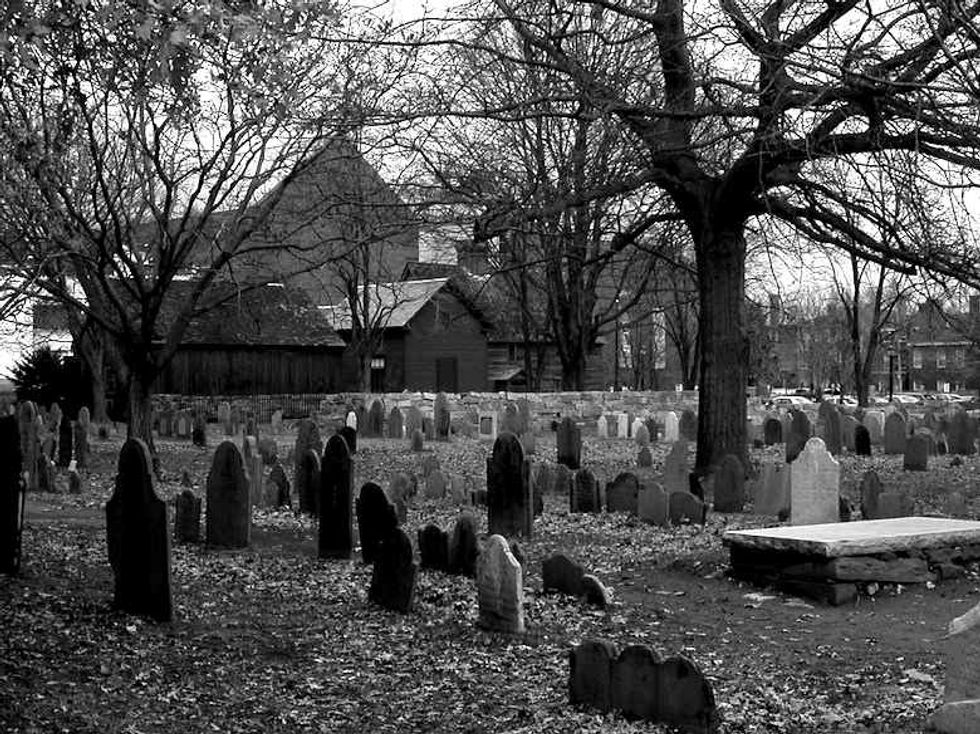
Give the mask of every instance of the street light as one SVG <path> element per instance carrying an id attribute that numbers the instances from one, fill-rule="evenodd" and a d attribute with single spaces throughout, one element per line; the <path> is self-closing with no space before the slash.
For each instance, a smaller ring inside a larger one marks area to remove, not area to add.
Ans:
<path id="1" fill-rule="evenodd" d="M 893 401 L 894 378 L 895 374 L 895 367 L 897 355 L 894 350 L 890 349 L 888 353 L 889 365 L 889 402 Z"/>

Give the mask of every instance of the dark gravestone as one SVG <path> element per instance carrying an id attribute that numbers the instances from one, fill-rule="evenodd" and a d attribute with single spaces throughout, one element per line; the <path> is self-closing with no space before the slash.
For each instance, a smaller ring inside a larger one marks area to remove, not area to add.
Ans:
<path id="1" fill-rule="evenodd" d="M 337 431 L 338 435 L 342 437 L 346 443 L 350 454 L 353 455 L 357 453 L 357 430 L 349 426 L 343 426 Z"/>
<path id="2" fill-rule="evenodd" d="M 436 525 L 431 523 L 418 530 L 418 544 L 420 556 L 420 567 L 424 569 L 428 568 L 439 571 L 449 571 L 449 545 L 450 539 L 448 534 Z"/>
<path id="3" fill-rule="evenodd" d="M 595 575 L 587 574 L 582 577 L 582 596 L 585 603 L 603 609 L 607 608 L 611 603 L 611 596 L 610 592 Z"/>
<path id="4" fill-rule="evenodd" d="M 776 418 L 770 417 L 765 420 L 763 427 L 763 436 L 765 445 L 770 446 L 775 444 L 782 443 L 782 422 Z"/>
<path id="5" fill-rule="evenodd" d="M 884 453 L 889 455 L 902 454 L 905 452 L 907 436 L 907 422 L 899 411 L 894 411 L 885 417 L 884 428 Z"/>
<path id="6" fill-rule="evenodd" d="M 649 647 L 641 645 L 631 645 L 622 650 L 613 666 L 611 685 L 611 704 L 613 709 L 621 712 L 627 718 L 657 721 L 659 712 L 661 687 L 659 677 L 660 658 Z"/>
<path id="7" fill-rule="evenodd" d="M 604 641 L 585 640 L 573 649 L 570 655 L 569 699 L 571 704 L 588 706 L 604 712 L 610 711 L 612 707 L 612 673 L 616 657 L 616 649 L 612 644 Z"/>
<path id="8" fill-rule="evenodd" d="M 576 422 L 569 417 L 565 417 L 559 424 L 556 438 L 557 462 L 566 466 L 573 470 L 579 469 L 581 465 L 581 432 Z"/>
<path id="9" fill-rule="evenodd" d="M 573 478 L 570 495 L 570 512 L 580 512 L 597 513 L 601 511 L 600 492 L 598 480 L 590 469 L 583 468 L 576 471 Z"/>
<path id="10" fill-rule="evenodd" d="M 649 446 L 644 446 L 639 449 L 637 463 L 640 468 L 648 468 L 652 467 L 653 461 L 651 450 Z"/>
<path id="11" fill-rule="evenodd" d="M 21 405 L 18 415 L 18 425 L 22 466 L 27 475 L 26 480 L 26 491 L 38 491 L 38 480 L 37 467 L 41 452 L 40 444 L 38 436 L 38 421 L 37 410 L 33 402 L 27 400 Z"/>
<path id="12" fill-rule="evenodd" d="M 398 407 L 393 407 L 388 417 L 387 432 L 388 438 L 400 439 L 404 437 L 404 424 L 402 414 Z"/>
<path id="13" fill-rule="evenodd" d="M 714 511 L 723 513 L 742 512 L 745 501 L 745 477 L 744 470 L 740 461 L 736 456 L 729 454 L 724 457 L 715 475 L 714 482 Z"/>
<path id="14" fill-rule="evenodd" d="M 542 575 L 543 591 L 547 593 L 552 590 L 578 597 L 582 592 L 582 581 L 584 574 L 584 568 L 570 560 L 566 555 L 559 553 L 548 557 L 542 564 Z"/>
<path id="15" fill-rule="evenodd" d="M 232 440 L 224 440 L 216 449 L 207 482 L 206 538 L 209 546 L 240 548 L 249 546 L 251 532 L 250 511 L 250 485 L 245 471 L 243 454 Z"/>
<path id="16" fill-rule="evenodd" d="M 668 526 L 668 496 L 663 487 L 659 483 L 641 484 L 638 500 L 638 518 L 647 523 L 659 526 Z"/>
<path id="17" fill-rule="evenodd" d="M 260 439 L 257 443 L 257 451 L 261 458 L 262 462 L 265 466 L 270 466 L 274 465 L 278 457 L 278 445 L 276 440 L 270 437 L 266 437 Z"/>
<path id="18" fill-rule="evenodd" d="M 424 416 L 422 422 L 422 431 L 426 440 L 434 440 L 435 434 L 434 424 L 432 418 L 428 416 Z"/>
<path id="19" fill-rule="evenodd" d="M 334 435 L 328 440 L 320 465 L 319 520 L 318 554 L 320 558 L 350 558 L 353 550 L 353 515 L 352 511 L 353 491 L 353 465 L 348 445 L 340 435 Z"/>
<path id="20" fill-rule="evenodd" d="M 366 437 L 379 438 L 383 436 L 385 417 L 384 408 L 380 400 L 375 399 L 372 403 L 368 412 L 364 434 Z M 358 423 L 359 428 L 364 424 Z M 353 449 L 351 453 L 356 453 Z"/>
<path id="21" fill-rule="evenodd" d="M 193 417 L 191 436 L 193 444 L 199 447 L 206 447 L 207 441 L 206 421 L 203 415 L 199 413 Z"/>
<path id="22" fill-rule="evenodd" d="M 911 517 L 914 513 L 914 504 L 911 498 L 907 493 L 898 491 L 881 492 L 878 498 L 878 517 L 874 519 L 883 519 L 905 517 Z"/>
<path id="23" fill-rule="evenodd" d="M 114 493 L 106 505 L 108 555 L 115 579 L 114 605 L 126 613 L 146 615 L 157 621 L 171 621 L 172 607 L 170 568 L 170 550 L 166 504 L 157 495 L 153 486 L 151 457 L 147 446 L 138 439 L 127 439 L 120 452 Z"/>
<path id="24" fill-rule="evenodd" d="M 926 471 L 928 466 L 928 457 L 931 449 L 929 436 L 917 434 L 908 438 L 905 445 L 903 461 L 903 469 L 910 471 Z"/>
<path id="25" fill-rule="evenodd" d="M 495 441 L 491 455 L 487 460 L 488 524 L 490 535 L 531 537 L 533 526 L 533 505 L 531 492 L 529 464 L 524 458 L 523 449 L 516 435 L 506 432 L 500 434 Z"/>
<path id="26" fill-rule="evenodd" d="M 297 458 L 295 479 L 300 511 L 313 516 L 318 516 L 318 500 L 320 481 L 320 458 L 314 450 L 308 449 L 302 456 Z"/>
<path id="27" fill-rule="evenodd" d="M 289 481 L 285 471 L 277 459 L 271 468 L 267 483 L 276 489 L 270 504 L 275 507 L 287 507 L 291 506 L 291 490 Z"/>
<path id="28" fill-rule="evenodd" d="M 451 416 L 448 403 L 448 399 L 444 393 L 441 392 L 436 395 L 434 403 L 434 427 L 437 440 L 448 440 L 450 430 Z"/>
<path id="29" fill-rule="evenodd" d="M 688 523 L 704 524 L 706 519 L 706 507 L 704 503 L 690 492 L 680 491 L 675 491 L 670 493 L 668 500 L 668 515 L 672 524 L 677 525 Z"/>
<path id="30" fill-rule="evenodd" d="M 679 433 L 680 437 L 688 441 L 693 442 L 697 440 L 697 430 L 698 426 L 697 417 L 693 410 L 689 409 L 684 409 L 679 420 Z"/>
<path id="31" fill-rule="evenodd" d="M 415 452 L 421 452 L 424 448 L 424 436 L 421 429 L 414 429 L 411 434 L 411 450 Z"/>
<path id="32" fill-rule="evenodd" d="M 859 456 L 871 456 L 871 439 L 869 430 L 862 424 L 857 424 L 854 429 L 854 446 L 855 454 Z"/>
<path id="33" fill-rule="evenodd" d="M 83 482 L 80 474 L 74 469 L 69 469 L 67 473 L 68 483 L 68 490 L 70 494 L 81 494 L 83 490 Z"/>
<path id="34" fill-rule="evenodd" d="M 824 440 L 827 450 L 834 455 L 840 455 L 842 446 L 842 436 L 840 414 L 836 406 L 829 402 L 823 400 L 818 409 L 818 418 L 820 426 L 820 435 Z"/>
<path id="35" fill-rule="evenodd" d="M 396 528 L 382 540 L 374 563 L 368 596 L 370 601 L 383 607 L 404 614 L 410 611 L 414 595 L 417 571 L 417 565 L 413 559 L 413 551 L 410 539 L 401 528 Z"/>
<path id="36" fill-rule="evenodd" d="M 18 423 L 14 416 L 5 416 L 0 419 L 0 573 L 13 575 L 19 573 L 21 558 L 21 544 L 24 516 L 26 487 L 22 475 L 22 461 Z"/>
<path id="37" fill-rule="evenodd" d="M 185 489 L 176 497 L 175 504 L 174 529 L 174 538 L 177 543 L 200 543 L 200 524 L 202 501 L 189 489 Z"/>
<path id="38" fill-rule="evenodd" d="M 866 520 L 873 520 L 882 518 L 879 511 L 879 498 L 882 493 L 882 486 L 876 471 L 870 470 L 863 475 L 860 485 L 862 518 Z"/>
<path id="39" fill-rule="evenodd" d="M 791 416 L 788 435 L 786 438 L 786 462 L 790 463 L 795 460 L 812 434 L 812 429 L 810 421 L 806 414 L 799 410 L 793 409 L 790 413 Z"/>
<path id="40" fill-rule="evenodd" d="M 89 450 L 89 431 L 90 423 L 89 412 L 86 406 L 79 409 L 78 419 L 74 425 L 74 455 L 77 469 L 86 469 L 88 466 Z"/>
<path id="41" fill-rule="evenodd" d="M 362 486 L 356 504 L 356 511 L 363 562 L 369 564 L 374 563 L 378 556 L 383 539 L 391 535 L 398 525 L 398 518 L 395 508 L 382 488 L 374 482 L 368 482 Z"/>
<path id="42" fill-rule="evenodd" d="M 629 472 L 623 472 L 616 476 L 614 480 L 606 486 L 606 508 L 608 512 L 626 512 L 633 515 L 637 515 L 638 504 L 639 482 L 636 476 Z"/>
<path id="43" fill-rule="evenodd" d="M 471 577 L 475 577 L 477 558 L 479 554 L 479 548 L 477 536 L 477 521 L 470 513 L 462 513 L 455 523 L 449 544 L 449 560 L 448 569 L 450 573 Z"/>
<path id="44" fill-rule="evenodd" d="M 682 731 L 712 734 L 718 731 L 720 722 L 712 688 L 699 668 L 692 662 L 681 656 L 674 656 L 662 662 L 659 673 L 660 681 L 660 706 L 657 719 Z"/>
<path id="45" fill-rule="evenodd" d="M 947 435 L 947 441 L 949 453 L 968 456 L 976 453 L 977 420 L 969 415 L 963 410 L 956 409 L 951 417 Z"/>
<path id="46" fill-rule="evenodd" d="M 690 472 L 688 475 L 688 491 L 694 496 L 703 502 L 705 501 L 704 490 L 701 477 L 697 472 Z"/>
<path id="47" fill-rule="evenodd" d="M 73 453 L 73 423 L 67 417 L 63 417 L 59 424 L 59 434 L 57 464 L 59 467 L 66 468 L 71 464 Z"/>

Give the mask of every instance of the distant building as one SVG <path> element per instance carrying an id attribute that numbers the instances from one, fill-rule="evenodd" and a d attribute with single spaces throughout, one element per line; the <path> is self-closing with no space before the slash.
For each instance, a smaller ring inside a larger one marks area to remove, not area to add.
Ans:
<path id="1" fill-rule="evenodd" d="M 980 295 L 971 295 L 967 312 L 945 311 L 933 302 L 926 302 L 911 316 L 905 329 L 907 340 L 905 348 L 909 380 L 914 391 L 963 393 L 980 390 L 980 352 L 977 339 L 980 334 Z"/>

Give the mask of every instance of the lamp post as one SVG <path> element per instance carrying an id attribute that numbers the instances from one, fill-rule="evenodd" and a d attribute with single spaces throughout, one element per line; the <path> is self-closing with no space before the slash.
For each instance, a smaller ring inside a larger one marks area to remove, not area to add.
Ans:
<path id="1" fill-rule="evenodd" d="M 888 354 L 889 364 L 889 402 L 893 401 L 894 382 L 896 358 L 897 356 L 894 350 L 889 350 Z"/>

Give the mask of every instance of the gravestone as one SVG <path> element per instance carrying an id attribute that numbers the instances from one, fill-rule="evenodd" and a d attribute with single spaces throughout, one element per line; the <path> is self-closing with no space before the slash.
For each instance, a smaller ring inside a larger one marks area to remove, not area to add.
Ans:
<path id="1" fill-rule="evenodd" d="M 594 574 L 585 574 L 582 579 L 582 596 L 585 603 L 603 609 L 607 608 L 611 603 L 611 593 Z"/>
<path id="2" fill-rule="evenodd" d="M 175 503 L 174 530 L 174 539 L 179 544 L 200 542 L 200 523 L 202 504 L 202 500 L 189 489 L 185 488 L 176 498 Z"/>
<path id="3" fill-rule="evenodd" d="M 436 455 L 430 453 L 423 457 L 421 461 L 421 472 L 423 477 L 427 478 L 432 473 L 440 468 L 440 461 Z"/>
<path id="4" fill-rule="evenodd" d="M 633 430 L 633 437 L 639 449 L 648 448 L 650 444 L 650 433 L 645 423 L 638 418 L 634 422 L 632 430 Z"/>
<path id="5" fill-rule="evenodd" d="M 291 489 L 289 481 L 285 471 L 277 457 L 274 464 L 273 464 L 266 482 L 266 485 L 269 490 L 266 505 L 278 508 L 291 506 Z"/>
<path id="6" fill-rule="evenodd" d="M 320 481 L 320 458 L 313 449 L 309 449 L 301 456 L 297 457 L 297 465 L 294 477 L 296 486 L 300 512 L 317 517 L 318 513 L 318 501 Z"/>
<path id="7" fill-rule="evenodd" d="M 652 467 L 653 459 L 651 450 L 649 446 L 644 446 L 638 451 L 637 464 L 640 468 L 648 468 Z"/>
<path id="8" fill-rule="evenodd" d="M 609 433 L 608 429 L 607 420 L 604 415 L 600 415 L 597 420 L 596 426 L 597 434 L 597 438 L 602 439 L 608 438 Z"/>
<path id="9" fill-rule="evenodd" d="M 881 445 L 883 438 L 883 432 L 885 416 L 884 412 L 879 410 L 868 410 L 865 414 L 861 422 L 868 431 L 872 445 Z"/>
<path id="10" fill-rule="evenodd" d="M 418 530 L 418 544 L 420 556 L 420 568 L 429 569 L 446 572 L 449 568 L 449 545 L 450 539 L 449 534 L 434 524 L 430 523 Z"/>
<path id="11" fill-rule="evenodd" d="M 946 673 L 943 703 L 933 714 L 929 723 L 929 731 L 935 731 L 941 734 L 975 734 L 980 728 L 980 676 L 976 662 L 980 649 L 980 605 L 976 605 L 949 623 L 946 636 L 941 642 L 946 664 Z"/>
<path id="12" fill-rule="evenodd" d="M 946 515 L 956 518 L 966 518 L 968 515 L 968 508 L 963 494 L 958 491 L 953 491 L 946 496 L 944 506 L 944 511 Z"/>
<path id="13" fill-rule="evenodd" d="M 70 465 L 73 455 L 73 437 L 74 433 L 73 424 L 67 417 L 63 417 L 59 424 L 59 434 L 57 464 L 59 467 L 66 468 Z"/>
<path id="14" fill-rule="evenodd" d="M 790 476 L 789 465 L 782 463 L 776 464 L 765 464 L 762 469 L 762 476 L 757 486 L 757 490 L 753 500 L 753 514 L 778 516 L 782 513 L 788 511 L 790 502 L 790 491 L 789 486 Z"/>
<path id="15" fill-rule="evenodd" d="M 454 526 L 449 543 L 449 554 L 448 571 L 453 574 L 462 575 L 469 577 L 475 576 L 477 561 L 480 552 L 478 543 L 477 532 L 478 524 L 472 514 L 465 512 L 458 517 Z"/>
<path id="16" fill-rule="evenodd" d="M 63 415 L 59 404 L 56 402 L 51 405 L 44 428 L 47 435 L 46 440 L 48 447 L 45 453 L 52 462 L 56 462 L 60 452 L 58 444 L 61 433 L 61 428 L 63 421 Z"/>
<path id="17" fill-rule="evenodd" d="M 318 459 L 324 449 L 317 422 L 309 418 L 303 418 L 297 424 L 297 436 L 294 447 L 294 453 L 295 471 L 298 478 L 300 464 L 308 451 L 313 451 Z M 303 504 L 303 494 L 300 492 L 301 509 L 306 509 Z M 300 490 L 299 481 L 297 477 L 297 491 Z"/>
<path id="18" fill-rule="evenodd" d="M 410 442 L 411 450 L 415 452 L 420 452 L 424 450 L 424 436 L 422 430 L 417 428 L 412 431 Z"/>
<path id="19" fill-rule="evenodd" d="M 901 454 L 905 453 L 906 447 L 907 425 L 905 419 L 900 412 L 895 411 L 890 413 L 886 418 L 884 424 L 884 453 L 890 455 Z"/>
<path id="20" fill-rule="evenodd" d="M 146 446 L 140 439 L 127 439 L 120 452 L 114 491 L 106 506 L 108 555 L 115 579 L 114 605 L 123 612 L 148 616 L 157 621 L 166 622 L 172 619 L 170 551 L 166 503 L 157 496 L 153 485 L 151 456 Z"/>
<path id="21" fill-rule="evenodd" d="M 907 493 L 900 491 L 881 492 L 878 498 L 878 513 L 877 517 L 869 519 L 883 519 L 909 517 L 913 516 L 914 512 L 914 504 L 911 498 Z"/>
<path id="22" fill-rule="evenodd" d="M 582 591 L 582 579 L 585 573 L 583 568 L 560 552 L 549 557 L 542 562 L 542 586 L 544 592 L 556 591 L 578 597 Z"/>
<path id="23" fill-rule="evenodd" d="M 956 409 L 951 417 L 947 437 L 949 453 L 958 455 L 971 456 L 976 453 L 977 425 L 977 420 L 967 414 L 964 410 Z"/>
<path id="24" fill-rule="evenodd" d="M 909 471 L 926 471 L 928 467 L 928 458 L 930 451 L 930 441 L 929 437 L 921 434 L 917 434 L 908 438 L 905 445 L 903 461 L 903 469 Z"/>
<path id="25" fill-rule="evenodd" d="M 207 481 L 206 537 L 208 545 L 217 547 L 240 548 L 249 546 L 251 531 L 251 510 L 249 481 L 246 475 L 243 454 L 232 440 L 224 440 L 216 449 Z"/>
<path id="26" fill-rule="evenodd" d="M 406 409 L 405 416 L 405 434 L 410 437 L 414 431 L 423 429 L 423 416 L 420 409 L 416 405 L 411 405 Z"/>
<path id="27" fill-rule="evenodd" d="M 418 565 L 413 561 L 413 551 L 410 539 L 402 529 L 397 527 L 382 539 L 374 562 L 368 596 L 370 601 L 383 607 L 404 614 L 410 611 L 414 595 Z"/>
<path id="28" fill-rule="evenodd" d="M 520 435 L 523 429 L 519 409 L 515 402 L 507 402 L 503 408 L 499 423 L 499 427 L 500 432 L 508 432 Z"/>
<path id="29" fill-rule="evenodd" d="M 447 482 L 445 477 L 441 470 L 436 469 L 431 471 L 426 479 L 425 494 L 426 498 L 439 500 L 445 498 Z"/>
<path id="30" fill-rule="evenodd" d="M 868 470 L 862 477 L 860 485 L 861 507 L 862 519 L 868 520 L 881 519 L 879 508 L 879 498 L 882 494 L 883 490 L 880 480 L 877 474 L 874 470 Z"/>
<path id="31" fill-rule="evenodd" d="M 606 508 L 608 512 L 625 512 L 633 515 L 637 514 L 639 487 L 639 482 L 636 476 L 629 472 L 623 472 L 616 476 L 614 480 L 606 486 Z"/>
<path id="32" fill-rule="evenodd" d="M 449 439 L 451 420 L 451 416 L 447 396 L 441 392 L 435 396 L 433 417 L 436 439 L 444 441 Z"/>
<path id="33" fill-rule="evenodd" d="M 283 409 L 277 409 L 272 412 L 270 419 L 271 427 L 272 432 L 278 435 L 282 433 L 283 429 Z"/>
<path id="34" fill-rule="evenodd" d="M 345 415 L 344 425 L 352 428 L 355 430 L 357 430 L 359 426 L 359 421 L 358 412 L 350 408 Z"/>
<path id="35" fill-rule="evenodd" d="M 399 408 L 394 406 L 388 416 L 387 433 L 387 438 L 400 439 L 404 438 L 404 424 L 402 414 Z"/>
<path id="36" fill-rule="evenodd" d="M 430 416 L 423 416 L 422 432 L 426 440 L 433 440 L 435 437 L 435 432 L 433 420 Z"/>
<path id="37" fill-rule="evenodd" d="M 202 447 L 206 447 L 207 442 L 206 422 L 202 413 L 198 413 L 193 416 L 192 422 L 191 435 L 192 442 L 195 446 Z"/>
<path id="38" fill-rule="evenodd" d="M 569 417 L 564 417 L 559 424 L 556 438 L 557 462 L 564 465 L 573 470 L 579 469 L 581 465 L 581 434 L 577 423 Z"/>
<path id="39" fill-rule="evenodd" d="M 414 478 L 403 471 L 392 476 L 389 482 L 389 496 L 394 500 L 407 500 L 415 494 Z"/>
<path id="40" fill-rule="evenodd" d="M 854 431 L 854 450 L 856 455 L 861 456 L 871 456 L 871 438 L 869 430 L 862 424 L 856 424 Z"/>
<path id="41" fill-rule="evenodd" d="M 586 467 L 575 471 L 570 494 L 570 512 L 574 513 L 578 512 L 597 513 L 601 511 L 601 507 L 599 483 L 592 471 Z"/>
<path id="42" fill-rule="evenodd" d="M 692 442 L 697 440 L 697 415 L 690 409 L 686 409 L 682 411 L 679 421 L 679 436 L 687 441 Z"/>
<path id="43" fill-rule="evenodd" d="M 707 507 L 700 499 L 687 490 L 669 492 L 668 497 L 668 513 L 670 521 L 673 525 L 678 525 L 690 523 L 703 525 L 706 521 Z"/>
<path id="44" fill-rule="evenodd" d="M 532 416 L 530 403 L 527 398 L 518 398 L 516 403 L 518 411 L 518 435 L 523 435 L 532 431 L 534 426 Z"/>
<path id="45" fill-rule="evenodd" d="M 664 441 L 671 443 L 678 441 L 680 437 L 679 419 L 676 413 L 672 411 L 668 411 L 664 417 Z"/>
<path id="46" fill-rule="evenodd" d="M 676 491 L 687 491 L 689 487 L 688 445 L 686 440 L 679 440 L 674 442 L 664 461 L 664 472 L 663 483 L 665 490 L 669 493 Z"/>
<path id="47" fill-rule="evenodd" d="M 455 474 L 451 474 L 449 483 L 451 500 L 458 505 L 465 503 L 469 496 L 464 479 L 461 475 Z"/>
<path id="48" fill-rule="evenodd" d="M 739 458 L 729 453 L 724 458 L 715 474 L 714 481 L 714 511 L 723 513 L 742 512 L 745 501 L 745 473 Z"/>
<path id="49" fill-rule="evenodd" d="M 74 424 L 73 447 L 76 467 L 79 469 L 87 469 L 89 460 L 89 433 L 90 421 L 88 408 L 83 406 L 79 409 L 78 418 Z"/>
<path id="50" fill-rule="evenodd" d="M 233 430 L 231 420 L 231 404 L 227 401 L 221 401 L 217 407 L 217 419 L 222 427 L 223 434 L 226 436 L 231 436 L 237 432 Z"/>
<path id="51" fill-rule="evenodd" d="M 841 454 L 842 442 L 842 435 L 840 418 L 840 414 L 836 406 L 831 403 L 826 401 L 822 401 L 818 409 L 818 419 L 820 426 L 820 436 L 822 437 L 829 452 L 835 456 Z"/>
<path id="52" fill-rule="evenodd" d="M 356 502 L 356 512 L 363 563 L 369 564 L 374 563 L 379 554 L 382 540 L 390 535 L 398 525 L 398 517 L 394 506 L 380 486 L 372 482 L 367 482 L 362 486 Z"/>
<path id="53" fill-rule="evenodd" d="M 384 407 L 380 399 L 376 399 L 371 403 L 367 418 L 364 435 L 371 438 L 379 438 L 383 436 L 384 429 L 385 415 Z M 355 453 L 353 449 L 351 453 Z"/>
<path id="54" fill-rule="evenodd" d="M 662 485 L 658 483 L 641 485 L 638 498 L 638 513 L 639 519 L 649 524 L 664 527 L 668 525 L 668 496 Z"/>
<path id="55" fill-rule="evenodd" d="M 499 435 L 494 444 L 491 455 L 487 460 L 488 524 L 490 535 L 531 537 L 533 528 L 533 506 L 528 463 L 525 459 L 520 442 L 514 434 L 505 432 Z"/>
<path id="56" fill-rule="evenodd" d="M 843 447 L 852 452 L 856 452 L 855 443 L 855 433 L 856 429 L 859 424 L 858 420 L 852 415 L 841 415 L 840 421 L 841 429 L 841 441 Z"/>
<path id="57" fill-rule="evenodd" d="M 353 548 L 353 515 L 352 511 L 353 489 L 353 463 L 347 442 L 339 435 L 333 435 L 327 442 L 320 465 L 319 518 L 318 553 L 319 558 L 332 558 L 347 559 L 351 557 Z"/>
<path id="58" fill-rule="evenodd" d="M 763 436 L 765 446 L 770 446 L 775 444 L 782 443 L 782 422 L 775 417 L 768 417 L 763 424 Z"/>
<path id="59" fill-rule="evenodd" d="M 36 406 L 30 401 L 26 401 L 20 406 L 18 425 L 22 466 L 26 474 L 26 491 L 38 491 L 38 475 L 37 471 L 38 463 L 41 453 L 38 432 L 38 418 Z"/>
<path id="60" fill-rule="evenodd" d="M 22 535 L 26 500 L 26 487 L 22 474 L 22 460 L 18 422 L 14 416 L 9 415 L 0 417 L 0 573 L 11 575 L 19 573 L 21 562 Z"/>
<path id="61" fill-rule="evenodd" d="M 803 449 L 812 434 L 812 427 L 809 419 L 806 414 L 801 411 L 793 408 L 790 412 L 790 420 L 788 432 L 785 443 L 786 447 L 786 463 L 792 463 Z"/>
<path id="62" fill-rule="evenodd" d="M 256 449 L 264 465 L 271 466 L 277 461 L 278 455 L 278 445 L 275 439 L 268 437 L 260 439 L 257 443 Z"/>
<path id="63" fill-rule="evenodd" d="M 511 551 L 506 539 L 498 534 L 491 534 L 483 551 L 478 558 L 476 577 L 478 595 L 479 617 L 478 624 L 485 629 L 502 632 L 520 634 L 524 632 L 523 592 L 522 568 Z"/>
<path id="64" fill-rule="evenodd" d="M 343 438 L 347 444 L 349 452 L 352 456 L 357 453 L 357 431 L 349 426 L 342 426 L 336 434 Z"/>
<path id="65" fill-rule="evenodd" d="M 584 640 L 571 651 L 570 661 L 569 699 L 571 704 L 588 706 L 604 712 L 610 711 L 612 706 L 612 670 L 617 656 L 615 645 L 604 641 Z M 655 685 L 655 681 L 650 681 L 651 685 Z"/>
<path id="66" fill-rule="evenodd" d="M 83 480 L 77 470 L 73 468 L 69 468 L 67 473 L 68 483 L 68 490 L 70 494 L 81 494 L 83 490 Z"/>
<path id="67" fill-rule="evenodd" d="M 800 525 L 837 522 L 839 518 L 839 485 L 840 465 L 827 451 L 822 439 L 815 437 L 809 440 L 795 462 L 791 465 L 790 492 L 790 521 L 792 525 Z"/>

